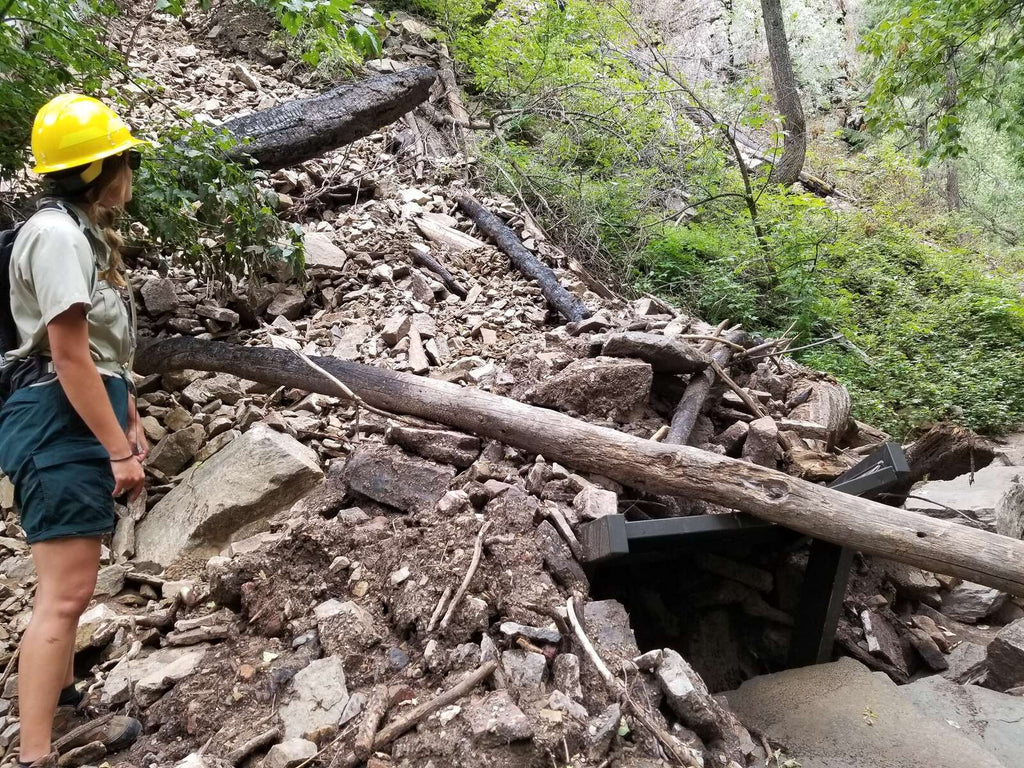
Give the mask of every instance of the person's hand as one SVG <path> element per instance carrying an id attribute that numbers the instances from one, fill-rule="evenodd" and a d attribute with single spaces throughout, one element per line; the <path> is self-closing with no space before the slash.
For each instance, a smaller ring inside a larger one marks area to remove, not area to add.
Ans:
<path id="1" fill-rule="evenodd" d="M 144 431 L 141 424 L 136 416 L 136 419 L 130 421 L 125 433 L 132 451 L 139 463 L 144 462 L 148 455 L 150 447 Z"/>
<path id="2" fill-rule="evenodd" d="M 145 476 L 141 462 L 136 456 L 124 461 L 110 461 L 115 481 L 115 488 L 113 494 L 115 498 L 127 493 L 130 501 L 137 499 L 143 489 L 145 482 Z"/>

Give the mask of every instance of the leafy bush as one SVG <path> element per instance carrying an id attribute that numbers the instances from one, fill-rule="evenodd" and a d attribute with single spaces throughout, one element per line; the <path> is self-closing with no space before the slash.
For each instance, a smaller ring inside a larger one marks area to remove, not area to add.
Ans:
<path id="1" fill-rule="evenodd" d="M 302 267 L 301 226 L 284 224 L 276 215 L 277 196 L 270 189 L 265 173 L 251 170 L 225 157 L 235 141 L 228 133 L 191 120 L 186 126 L 170 128 L 162 134 L 160 147 L 146 155 L 137 177 L 136 192 L 129 212 L 147 227 L 152 238 L 172 250 L 175 256 L 205 278 L 213 278 L 231 275 L 260 274 L 280 262 L 290 263 L 297 271 Z"/>

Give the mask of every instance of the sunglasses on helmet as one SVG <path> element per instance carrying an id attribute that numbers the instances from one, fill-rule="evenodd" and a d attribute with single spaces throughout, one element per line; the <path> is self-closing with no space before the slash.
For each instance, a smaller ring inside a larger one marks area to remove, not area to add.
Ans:
<path id="1" fill-rule="evenodd" d="M 142 156 L 140 152 L 131 150 L 126 153 L 128 165 L 133 171 L 139 169 L 141 165 Z"/>

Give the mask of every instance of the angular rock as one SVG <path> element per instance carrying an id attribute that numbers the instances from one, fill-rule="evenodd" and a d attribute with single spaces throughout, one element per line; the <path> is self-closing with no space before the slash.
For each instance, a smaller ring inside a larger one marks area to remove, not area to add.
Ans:
<path id="1" fill-rule="evenodd" d="M 299 738 L 291 738 L 274 745 L 269 751 L 262 764 L 262 768 L 293 768 L 310 760 L 318 753 L 317 745 L 313 742 Z"/>
<path id="2" fill-rule="evenodd" d="M 245 526 L 286 509 L 320 482 L 323 476 L 315 453 L 294 439 L 262 425 L 256 425 L 205 463 L 190 470 L 189 474 L 149 512 L 136 529 L 137 559 L 167 564 L 187 550 L 200 549 L 215 555 L 228 541 L 231 535 Z"/>
<path id="3" fill-rule="evenodd" d="M 986 661 L 988 672 L 987 684 L 1002 691 L 1024 685 L 1024 619 L 1020 619 L 1002 629 L 988 647 Z"/>
<path id="4" fill-rule="evenodd" d="M 1024 483 L 1020 477 L 1016 477 L 1011 483 L 1009 488 L 999 501 L 996 508 L 996 532 L 1002 535 L 1017 539 L 1024 539 Z"/>
<path id="5" fill-rule="evenodd" d="M 950 618 L 966 623 L 975 623 L 984 619 L 999 610 L 1008 599 L 1008 595 L 998 590 L 970 582 L 961 582 L 943 596 L 941 612 Z"/>
<path id="6" fill-rule="evenodd" d="M 553 684 L 555 688 L 563 692 L 575 701 L 582 701 L 583 696 L 580 681 L 580 664 L 579 657 L 569 652 L 557 655 L 552 663 Z"/>
<path id="7" fill-rule="evenodd" d="M 361 323 L 356 323 L 345 327 L 342 331 L 332 352 L 332 356 L 343 360 L 357 360 L 361 354 L 359 349 L 371 332 L 371 326 Z"/>
<path id="8" fill-rule="evenodd" d="M 864 629 L 868 652 L 898 669 L 905 674 L 909 673 L 897 630 L 882 615 L 865 609 L 860 616 Z"/>
<path id="9" fill-rule="evenodd" d="M 191 462 L 202 446 L 205 436 L 205 431 L 202 426 L 195 424 L 171 434 L 162 440 L 152 451 L 146 461 L 147 465 L 168 476 L 175 476 Z"/>
<path id="10" fill-rule="evenodd" d="M 616 600 L 588 601 L 584 606 L 584 619 L 588 634 L 600 656 L 608 663 L 615 659 L 632 659 L 640 655 L 634 634 L 630 626 L 628 613 L 623 605 Z"/>
<path id="11" fill-rule="evenodd" d="M 778 442 L 778 428 L 776 422 L 769 415 L 755 420 L 749 424 L 749 430 L 743 445 L 741 456 L 743 459 L 752 463 L 771 468 L 776 468 L 779 451 Z"/>
<path id="12" fill-rule="evenodd" d="M 713 438 L 713 443 L 722 447 L 725 451 L 727 455 L 733 456 L 738 455 L 747 436 L 749 431 L 749 424 L 742 421 L 737 421 Z"/>
<path id="13" fill-rule="evenodd" d="M 169 279 L 154 278 L 147 281 L 141 288 L 142 299 L 147 311 L 152 315 L 160 315 L 172 312 L 178 308 L 180 301 L 175 290 L 173 281 Z"/>
<path id="14" fill-rule="evenodd" d="M 409 513 L 431 511 L 447 491 L 455 475 L 454 469 L 410 456 L 397 447 L 384 445 L 360 448 L 352 453 L 345 466 L 343 475 L 351 490 L 377 501 Z"/>
<path id="15" fill-rule="evenodd" d="M 284 727 L 286 739 L 298 738 L 322 728 L 337 725 L 349 699 L 342 660 L 336 656 L 330 656 L 312 662 L 296 674 L 292 682 L 292 698 L 278 710 Z"/>
<path id="16" fill-rule="evenodd" d="M 916 567 L 896 562 L 885 562 L 885 575 L 895 588 L 898 596 L 907 600 L 924 602 L 933 607 L 938 608 L 941 603 L 941 584 L 935 576 Z"/>
<path id="17" fill-rule="evenodd" d="M 303 241 L 305 248 L 305 266 L 310 267 L 325 267 L 339 270 L 343 269 L 347 261 L 347 255 L 342 249 L 335 245 L 326 234 L 318 232 L 306 232 L 303 237 Z"/>
<path id="18" fill-rule="evenodd" d="M 93 634 L 107 623 L 116 619 L 121 615 L 104 603 L 98 603 L 80 616 L 76 632 L 75 647 L 75 652 L 78 653 L 91 645 Z"/>
<path id="19" fill-rule="evenodd" d="M 710 359 L 707 354 L 683 340 L 671 338 L 665 335 L 639 332 L 611 333 L 603 345 L 602 354 L 609 357 L 636 358 L 647 362 L 655 372 L 670 374 L 684 374 L 702 371 L 710 365 Z"/>
<path id="20" fill-rule="evenodd" d="M 518 649 L 503 652 L 501 656 L 501 663 L 510 684 L 513 688 L 531 690 L 541 690 L 547 675 L 547 660 L 545 655 Z"/>
<path id="21" fill-rule="evenodd" d="M 295 287 L 288 287 L 277 294 L 270 303 L 266 310 L 268 315 L 272 317 L 282 316 L 289 320 L 296 320 L 301 315 L 306 303 L 306 298 L 300 289 Z"/>
<path id="22" fill-rule="evenodd" d="M 948 669 L 942 673 L 943 677 L 955 683 L 962 684 L 972 684 L 977 683 L 985 679 L 987 674 L 987 647 L 968 641 L 963 641 L 951 650 L 947 658 Z"/>
<path id="23" fill-rule="evenodd" d="M 556 644 L 560 642 L 561 638 L 561 633 L 553 627 L 549 628 L 533 627 L 509 621 L 500 624 L 499 631 L 509 639 L 511 640 L 517 637 L 523 637 L 536 643 L 543 643 Z"/>
<path id="24" fill-rule="evenodd" d="M 380 643 L 383 638 L 382 632 L 377 629 L 373 616 L 367 609 L 352 601 L 340 601 L 332 599 L 318 606 L 315 610 L 322 645 L 326 653 L 344 659 L 347 655 L 360 653 Z"/>
<path id="25" fill-rule="evenodd" d="M 586 737 L 589 756 L 594 760 L 599 760 L 607 754 L 617 733 L 622 716 L 620 707 L 618 703 L 613 703 L 606 708 L 588 724 Z"/>
<path id="26" fill-rule="evenodd" d="M 577 561 L 561 536 L 546 519 L 535 530 L 539 550 L 544 560 L 545 567 L 558 582 L 568 589 L 584 593 L 589 593 L 589 580 L 581 565 Z"/>
<path id="27" fill-rule="evenodd" d="M 1016 479 L 1024 475 L 1024 471 L 1019 467 L 1010 467 L 993 464 L 979 470 L 972 475 L 966 474 L 951 480 L 937 480 L 924 483 L 913 490 L 913 495 L 920 498 L 908 499 L 904 506 L 906 509 L 937 518 L 964 521 L 962 517 L 946 507 L 956 510 L 976 522 L 979 527 L 995 531 L 997 523 L 997 508 L 1004 497 L 1011 492 Z"/>
<path id="28" fill-rule="evenodd" d="M 101 701 L 105 706 L 114 706 L 125 703 L 133 697 L 138 704 L 144 707 L 154 702 L 169 688 L 179 681 L 194 674 L 204 659 L 209 647 L 200 645 L 186 648 L 167 648 L 156 650 L 145 656 L 120 661 L 109 673 L 102 688 Z"/>
<path id="29" fill-rule="evenodd" d="M 195 309 L 197 315 L 211 319 L 229 326 L 237 325 L 240 321 L 240 317 L 238 313 L 232 310 L 222 307 L 203 305 L 198 305 Z"/>
<path id="30" fill-rule="evenodd" d="M 243 397 L 242 382 L 238 377 L 224 373 L 219 373 L 212 377 L 197 380 L 188 385 L 181 394 L 187 402 L 202 405 L 218 400 L 229 405 L 233 405 Z"/>
<path id="31" fill-rule="evenodd" d="M 411 326 L 411 319 L 409 315 L 404 313 L 400 313 L 390 317 L 385 321 L 381 334 L 381 338 L 390 346 L 394 346 L 406 336 Z"/>
<path id="32" fill-rule="evenodd" d="M 463 714 L 469 724 L 474 740 L 482 746 L 504 746 L 511 742 L 527 740 L 533 738 L 533 729 L 524 713 L 516 705 L 505 691 L 499 690 L 488 694 L 478 701 L 474 701 L 464 709 Z"/>
<path id="33" fill-rule="evenodd" d="M 94 592 L 94 596 L 101 597 L 105 596 L 112 597 L 120 593 L 124 587 L 126 574 L 132 569 L 124 565 L 111 565 L 101 569 L 97 576 L 96 586 Z"/>
<path id="34" fill-rule="evenodd" d="M 582 414 L 611 417 L 623 421 L 628 421 L 641 412 L 649 399 L 653 375 L 650 365 L 644 362 L 614 358 L 599 357 L 592 359 L 575 360 L 558 373 L 537 385 L 526 394 L 526 399 L 536 405 Z"/>
<path id="35" fill-rule="evenodd" d="M 586 722 L 589 716 L 587 710 L 579 703 L 568 696 L 560 690 L 555 690 L 549 697 L 547 701 L 547 708 L 557 712 L 564 712 L 575 719 L 580 722 Z"/>
<path id="36" fill-rule="evenodd" d="M 387 429 L 386 439 L 390 442 L 398 445 L 410 452 L 433 461 L 461 468 L 466 468 L 472 465 L 479 457 L 482 446 L 481 441 L 478 437 L 459 432 L 443 430 L 422 429 L 394 424 Z"/>
<path id="37" fill-rule="evenodd" d="M 949 668 L 949 664 L 940 648 L 928 633 L 921 629 L 911 627 L 908 631 L 911 643 L 928 667 L 934 671 L 944 671 Z"/>
<path id="38" fill-rule="evenodd" d="M 587 484 L 575 497 L 573 503 L 574 508 L 579 518 L 584 521 L 591 521 L 605 516 L 618 514 L 618 496 L 614 492 L 606 490 L 595 485 Z"/>

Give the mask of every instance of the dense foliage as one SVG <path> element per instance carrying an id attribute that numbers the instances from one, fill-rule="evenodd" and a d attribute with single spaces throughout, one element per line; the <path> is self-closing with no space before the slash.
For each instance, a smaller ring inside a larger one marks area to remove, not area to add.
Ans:
<path id="1" fill-rule="evenodd" d="M 713 323 L 728 318 L 761 333 L 778 333 L 793 326 L 803 343 L 842 334 L 837 342 L 801 353 L 802 361 L 838 375 L 852 390 L 857 416 L 901 435 L 932 420 L 953 419 L 985 431 L 1000 431 L 1024 422 L 1024 312 L 1012 258 L 1000 253 L 1003 267 L 994 267 L 980 221 L 948 212 L 929 188 L 928 156 L 876 134 L 863 136 L 857 155 L 826 134 L 811 146 L 811 160 L 859 200 L 857 207 L 830 205 L 820 198 L 770 186 L 756 173 L 749 196 L 722 127 L 739 128 L 773 142 L 771 105 L 756 71 L 716 88 L 687 80 L 622 5 L 575 0 L 539 7 L 513 0 L 491 5 L 475 0 L 425 0 L 473 84 L 477 107 L 494 119 L 499 131 L 479 137 L 481 153 L 494 183 L 529 204 L 580 255 L 641 290 L 659 292 Z M 694 109 L 714 117 L 711 123 L 693 123 Z M 965 190 L 977 190 L 975 175 L 965 178 Z M 990 186 L 984 199 L 991 205 L 998 199 Z"/>

